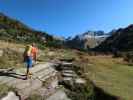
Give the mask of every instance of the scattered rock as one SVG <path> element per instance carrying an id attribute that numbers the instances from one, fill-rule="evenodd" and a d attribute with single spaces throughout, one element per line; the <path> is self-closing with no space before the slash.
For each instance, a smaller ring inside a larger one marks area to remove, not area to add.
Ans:
<path id="1" fill-rule="evenodd" d="M 68 98 L 66 94 L 63 90 L 60 90 L 58 91 L 47 99 L 48 100 L 72 100 Z"/>
<path id="2" fill-rule="evenodd" d="M 85 84 L 87 82 L 85 80 L 81 78 L 77 78 L 76 80 L 75 78 L 75 83 L 80 84 Z"/>
<path id="3" fill-rule="evenodd" d="M 17 96 L 16 95 L 14 92 L 10 91 L 11 92 L 8 92 L 7 96 L 6 96 L 0 100 L 19 100 L 19 97 Z"/>
<path id="4" fill-rule="evenodd" d="M 4 54 L 3 50 L 0 49 L 0 57 L 3 56 L 3 52 Z"/>
<path id="5" fill-rule="evenodd" d="M 49 51 L 47 55 L 49 56 L 53 56 L 55 53 L 51 51 L 50 53 Z"/>
<path id="6" fill-rule="evenodd" d="M 52 63 L 38 63 L 40 64 L 36 64 L 34 68 L 33 66 L 31 69 L 31 71 L 33 74 L 31 78 L 27 80 L 24 80 L 25 76 L 25 71 L 23 70 L 18 69 L 14 69 L 14 71 L 10 71 L 10 69 L 1 69 L 3 76 L 0 76 L 0 83 L 4 83 L 8 85 L 9 86 L 16 88 L 18 90 L 17 92 L 21 95 L 21 99 L 24 100 L 30 96 L 30 95 L 36 91 L 38 91 L 43 88 L 52 87 L 52 89 L 56 88 L 58 84 L 58 78 L 57 80 L 56 70 L 54 70 L 54 64 Z M 12 98 L 12 94 L 13 93 L 10 93 L 9 92 L 9 96 L 7 96 L 11 98 L 7 99 L 7 97 L 1 100 L 18 100 L 20 99 L 9 99 Z M 44 86 L 43 87 L 43 82 L 47 82 L 48 85 Z M 48 93 L 46 94 L 51 94 L 51 91 L 47 91 Z M 40 92 L 39 92 L 36 92 L 37 96 L 39 93 L 40 96 Z M 43 91 L 45 91 L 44 89 Z M 10 95 L 11 94 L 11 97 Z"/>

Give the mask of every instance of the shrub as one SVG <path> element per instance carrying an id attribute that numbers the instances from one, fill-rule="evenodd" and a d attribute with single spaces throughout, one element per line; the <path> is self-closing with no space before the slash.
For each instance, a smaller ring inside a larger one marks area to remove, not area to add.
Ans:
<path id="1" fill-rule="evenodd" d="M 5 97 L 3 96 L 8 95 L 6 94 L 10 91 L 16 91 L 16 89 L 12 87 L 10 87 L 4 84 L 0 84 L 0 98 Z"/>
<path id="2" fill-rule="evenodd" d="M 42 96 L 35 94 L 33 94 L 29 96 L 26 100 L 45 100 Z"/>
<path id="3" fill-rule="evenodd" d="M 131 53 L 126 53 L 124 56 L 124 60 L 130 63 L 133 63 L 133 54 Z"/>
<path id="4" fill-rule="evenodd" d="M 76 83 L 72 85 L 71 85 L 67 83 L 67 89 L 68 87 L 67 93 L 69 97 L 73 100 L 94 100 L 94 96 L 95 96 L 93 88 L 93 86 L 90 81 L 86 81 L 88 82 L 85 84 L 76 84 Z"/>

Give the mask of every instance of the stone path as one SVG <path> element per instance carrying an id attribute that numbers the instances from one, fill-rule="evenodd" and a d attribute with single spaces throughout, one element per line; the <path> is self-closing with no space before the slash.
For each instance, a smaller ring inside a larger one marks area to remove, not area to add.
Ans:
<path id="1" fill-rule="evenodd" d="M 65 81 L 73 83 L 74 82 L 80 84 L 84 84 L 85 82 L 85 80 L 81 78 L 75 73 L 74 69 L 75 65 L 74 67 L 73 63 L 69 62 L 62 62 L 60 66 L 61 67 L 60 70 L 61 68 L 62 81 L 67 82 Z"/>
<path id="2" fill-rule="evenodd" d="M 28 97 L 33 94 L 38 94 L 45 98 L 47 100 L 70 100 L 67 96 L 63 89 L 57 89 L 58 85 L 58 81 L 60 81 L 60 79 L 58 79 L 58 74 L 56 70 L 55 69 L 56 67 L 54 66 L 61 67 L 61 71 L 58 72 L 61 73 L 61 77 L 62 77 L 61 81 L 67 81 L 72 83 L 75 82 L 79 83 L 84 84 L 84 80 L 80 79 L 76 73 L 75 73 L 73 64 L 69 62 L 62 62 L 64 61 L 60 62 L 60 66 L 56 66 L 58 65 L 57 63 L 55 64 L 54 62 L 40 63 L 36 65 L 32 68 L 31 67 L 31 71 L 33 74 L 32 78 L 27 80 L 24 80 L 25 76 L 25 72 L 26 68 L 21 68 L 9 71 L 0 70 L 0 84 L 7 84 L 9 86 L 13 87 L 17 89 L 20 96 L 21 96 L 21 100 L 25 100 Z"/>
<path id="3" fill-rule="evenodd" d="M 61 75 L 62 73 L 63 81 L 71 81 L 76 78 L 76 75 L 74 71 L 73 72 L 73 67 L 74 67 L 72 63 L 63 62 L 61 66 L 62 70 Z"/>
<path id="4" fill-rule="evenodd" d="M 58 91 L 47 99 L 48 100 L 70 100 L 67 96 L 63 90 L 58 90 Z"/>
<path id="5" fill-rule="evenodd" d="M 11 86 L 15 88 L 16 88 L 21 96 L 22 100 L 23 100 L 29 96 L 29 95 L 34 94 L 38 94 L 43 96 L 47 96 L 51 94 L 52 92 L 56 92 L 55 91 L 58 81 L 56 74 L 57 74 L 56 70 L 53 68 L 54 64 L 52 63 L 42 63 L 35 65 L 31 70 L 31 71 L 33 74 L 32 78 L 27 80 L 24 80 L 25 76 L 24 77 L 25 72 L 25 68 L 16 69 L 13 71 L 5 72 L 7 71 L 0 71 L 0 84 L 8 84 L 6 85 Z M 45 83 L 46 81 L 48 85 L 47 86 L 43 86 Z"/>

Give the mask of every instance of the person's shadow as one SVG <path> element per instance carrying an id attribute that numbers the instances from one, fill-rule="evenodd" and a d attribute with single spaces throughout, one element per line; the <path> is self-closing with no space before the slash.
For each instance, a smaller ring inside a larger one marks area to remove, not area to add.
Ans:
<path id="1" fill-rule="evenodd" d="M 4 71 L 0 71 L 0 76 L 2 76 L 13 77 L 13 78 L 25 80 L 26 75 L 14 72 L 13 69 L 9 69 L 11 70 Z"/>

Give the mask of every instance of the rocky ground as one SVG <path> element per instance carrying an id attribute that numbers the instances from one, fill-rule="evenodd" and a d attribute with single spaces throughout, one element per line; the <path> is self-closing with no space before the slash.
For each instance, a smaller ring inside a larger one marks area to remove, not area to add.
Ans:
<path id="1" fill-rule="evenodd" d="M 0 79 L 0 84 L 7 84 L 7 85 L 17 89 L 18 90 L 18 94 L 20 95 L 22 100 L 26 99 L 29 96 L 33 94 L 36 94 L 46 97 L 52 93 L 53 91 L 54 93 L 57 86 L 57 82 L 58 82 L 56 74 L 57 73 L 56 70 L 54 70 L 53 66 L 55 65 L 52 63 L 40 63 L 36 65 L 31 69 L 31 71 L 33 74 L 31 78 L 27 80 L 25 80 L 25 68 L 17 69 L 7 71 L 3 69 L 2 69 L 0 73 L 1 74 Z"/>
<path id="2" fill-rule="evenodd" d="M 0 72 L 0 84 L 5 84 L 12 87 L 16 89 L 21 99 L 22 100 L 28 100 L 27 98 L 31 95 L 40 95 L 43 99 L 44 100 L 70 100 L 70 98 L 68 98 L 66 93 L 65 93 L 64 89 L 60 88 L 61 87 L 57 84 L 60 82 L 71 82 L 73 84 L 72 82 L 82 83 L 86 82 L 84 81 L 77 76 L 73 69 L 72 63 L 64 62 L 56 62 L 52 61 L 54 62 L 45 62 L 36 64 L 32 69 L 31 67 L 31 71 L 33 74 L 30 79 L 25 80 L 25 73 L 26 69 L 24 68 L 10 69 L 12 68 L 6 69 L 1 69 Z M 12 100 L 10 99 L 2 99 L 5 100 Z M 60 71 L 56 69 L 58 69 L 63 69 Z M 15 99 L 15 96 L 14 97 Z"/>

